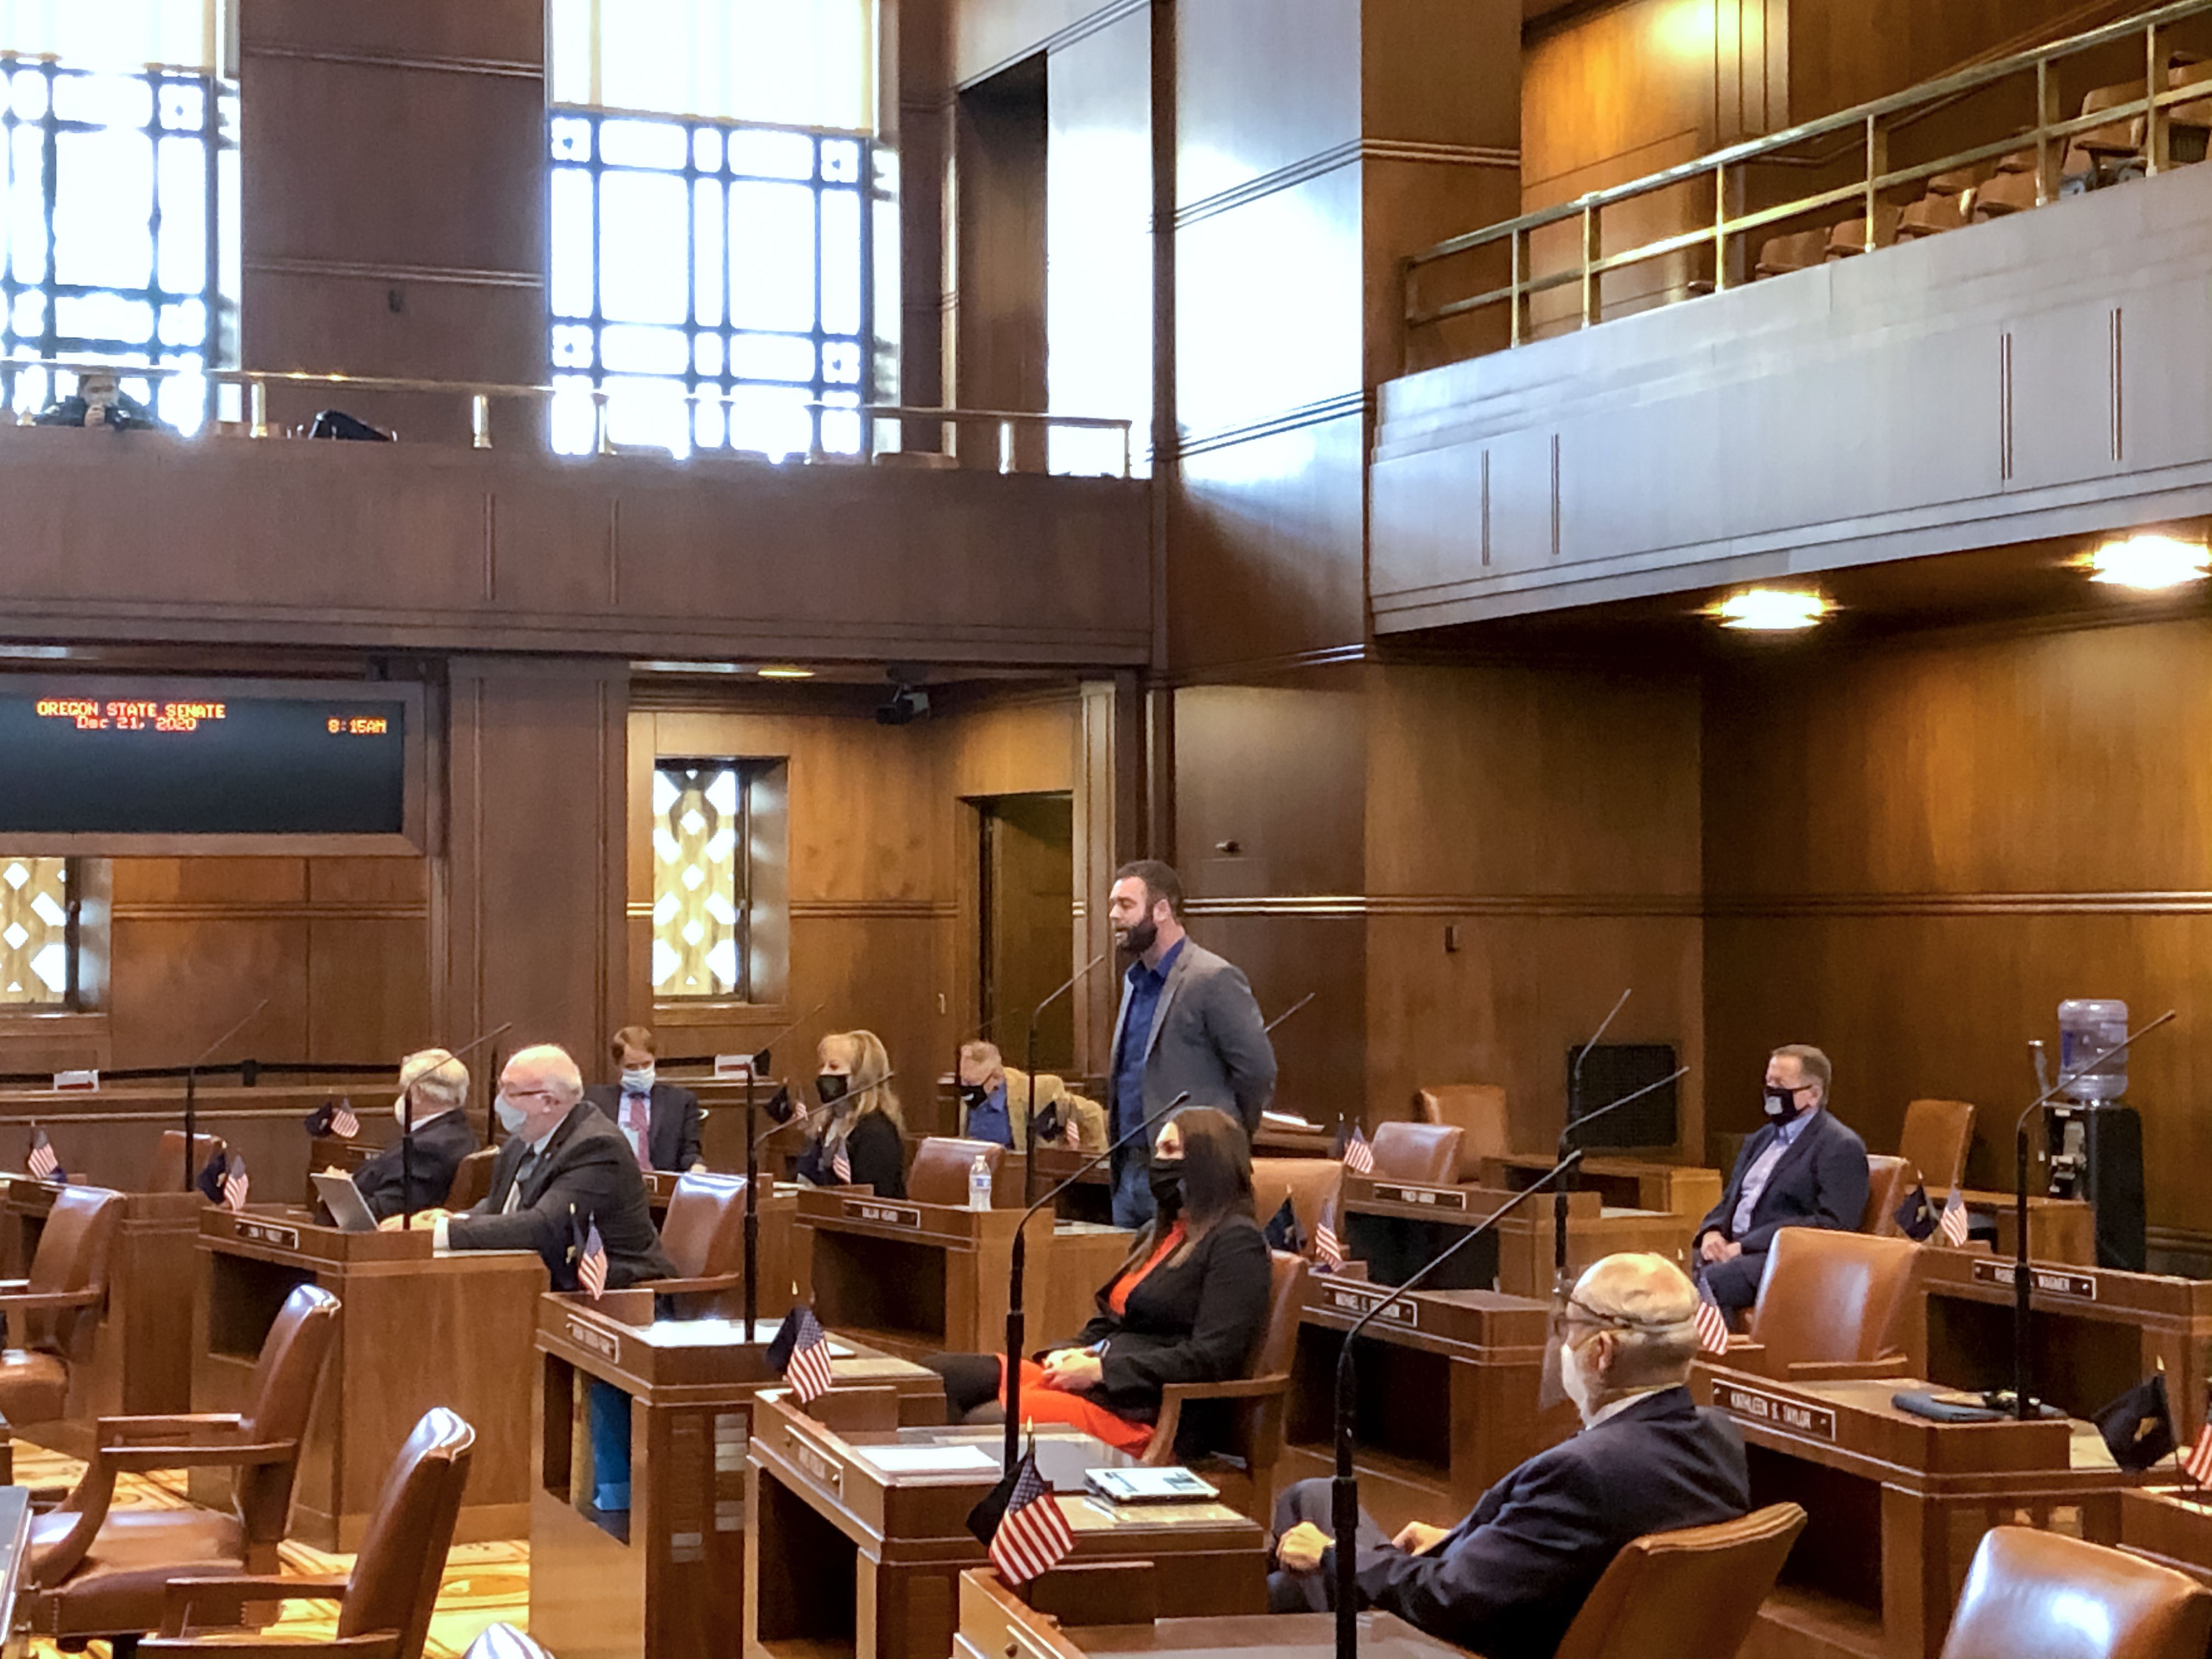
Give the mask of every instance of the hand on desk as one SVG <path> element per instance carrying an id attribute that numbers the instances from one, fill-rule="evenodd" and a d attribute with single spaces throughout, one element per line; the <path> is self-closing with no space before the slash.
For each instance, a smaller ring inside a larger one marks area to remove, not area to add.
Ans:
<path id="1" fill-rule="evenodd" d="M 415 1212 L 412 1220 L 411 1231 L 433 1231 L 440 1220 L 447 1218 L 451 1213 L 441 1207 Z M 395 1231 L 402 1230 L 403 1217 L 397 1214 L 385 1218 L 379 1224 L 380 1231 Z"/>
<path id="2" fill-rule="evenodd" d="M 1700 1241 L 1698 1255 L 1705 1262 L 1717 1263 L 1734 1259 L 1742 1254 L 1742 1245 L 1725 1239 L 1717 1231 L 1707 1232 Z"/>
<path id="3" fill-rule="evenodd" d="M 1103 1379 L 1103 1364 L 1097 1356 L 1082 1349 L 1062 1349 L 1048 1353 L 1042 1364 L 1048 1386 L 1061 1390 L 1075 1390 L 1099 1384 Z"/>
<path id="4" fill-rule="evenodd" d="M 1394 1547 L 1416 1555 L 1424 1553 L 1449 1536 L 1451 1528 L 1415 1522 L 1407 1523 L 1392 1540 Z"/>
<path id="5" fill-rule="evenodd" d="M 1280 1569 L 1291 1573 L 1307 1573 L 1317 1571 L 1330 1544 L 1329 1538 L 1311 1522 L 1300 1522 L 1284 1534 L 1276 1542 L 1276 1559 Z"/>

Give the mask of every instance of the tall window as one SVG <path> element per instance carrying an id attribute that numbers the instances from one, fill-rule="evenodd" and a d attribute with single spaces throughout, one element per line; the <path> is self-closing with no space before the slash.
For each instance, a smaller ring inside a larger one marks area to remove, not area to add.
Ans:
<path id="1" fill-rule="evenodd" d="M 69 860 L 60 857 L 0 856 L 0 1007 L 29 1009 L 74 1007 L 76 1001 L 76 941 L 70 922 Z"/>
<path id="2" fill-rule="evenodd" d="M 666 448 L 858 454 L 868 438 L 860 406 L 875 397 L 882 353 L 874 272 L 879 228 L 896 214 L 894 160 L 874 145 L 873 0 L 551 0 L 551 240 L 555 447 L 565 453 L 587 451 L 597 437 L 593 390 L 605 392 L 610 435 L 617 443 Z"/>
<path id="3" fill-rule="evenodd" d="M 656 765 L 653 784 L 654 886 L 653 981 L 657 1001 L 699 998 L 750 1000 L 748 976 L 750 898 L 746 775 L 739 763 L 726 760 L 661 760 Z"/>
<path id="4" fill-rule="evenodd" d="M 216 77 L 217 8 L 213 0 L 118 0 L 96 6 L 73 0 L 0 0 L 0 359 L 34 358 L 166 366 L 176 374 L 123 380 L 123 389 L 179 429 L 197 430 L 210 411 L 210 383 L 199 371 L 234 357 L 237 178 L 234 101 Z M 0 368 L 0 397 L 10 409 L 35 410 L 75 389 L 69 373 Z"/>

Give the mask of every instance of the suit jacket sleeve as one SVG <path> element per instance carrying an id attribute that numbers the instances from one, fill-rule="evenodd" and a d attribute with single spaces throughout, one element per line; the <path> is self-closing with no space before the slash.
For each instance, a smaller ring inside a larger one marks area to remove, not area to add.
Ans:
<path id="1" fill-rule="evenodd" d="M 578 1148 L 554 1170 L 535 1202 L 505 1214 L 472 1212 L 450 1220 L 447 1234 L 451 1247 L 472 1249 L 534 1249 L 550 1263 L 564 1258 L 570 1244 L 573 1224 L 620 1207 L 620 1161 L 611 1142 L 597 1140 Z"/>
<path id="2" fill-rule="evenodd" d="M 1273 1097 L 1277 1077 L 1277 1061 L 1263 1018 L 1244 974 L 1232 964 L 1226 964 L 1216 977 L 1206 1014 L 1208 1034 L 1229 1074 L 1231 1090 L 1249 1137 L 1258 1132 L 1261 1112 Z"/>
<path id="3" fill-rule="evenodd" d="M 1784 1225 L 1806 1225 L 1836 1231 L 1856 1231 L 1863 1221 L 1869 1189 L 1869 1171 L 1862 1144 L 1846 1133 L 1825 1133 L 1812 1152 L 1816 1189 L 1816 1215 L 1797 1220 L 1753 1227 L 1740 1242 L 1748 1252 L 1770 1249 L 1774 1234 Z"/>
<path id="4" fill-rule="evenodd" d="M 677 1103 L 680 1112 L 675 1170 L 680 1172 L 689 1170 L 702 1161 L 702 1111 L 697 1095 L 688 1090 L 677 1090 Z"/>
<path id="5" fill-rule="evenodd" d="M 1359 1556 L 1358 1578 L 1363 1601 L 1461 1645 L 1480 1645 L 1486 1627 L 1503 1610 L 1570 1595 L 1586 1583 L 1591 1551 L 1604 1542 L 1599 1522 L 1603 1500 L 1593 1474 L 1580 1457 L 1545 1458 L 1512 1476 L 1513 1486 L 1486 1523 L 1465 1525 L 1430 1552 L 1417 1555 L 1394 1549 L 1370 1550 Z"/>
<path id="6" fill-rule="evenodd" d="M 1200 1291 L 1198 1310 L 1189 1335 L 1178 1341 L 1110 1345 L 1102 1361 L 1102 1385 L 1110 1400 L 1133 1397 L 1155 1400 L 1168 1384 L 1222 1381 L 1239 1375 L 1267 1315 L 1271 1273 L 1267 1248 L 1257 1227 L 1226 1223 L 1206 1243 L 1210 1253 Z"/>

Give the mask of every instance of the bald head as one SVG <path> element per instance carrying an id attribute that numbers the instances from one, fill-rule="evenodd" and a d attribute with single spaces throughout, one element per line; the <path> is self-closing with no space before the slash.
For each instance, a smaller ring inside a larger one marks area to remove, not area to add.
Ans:
<path id="1" fill-rule="evenodd" d="M 1678 1385 L 1686 1381 L 1698 1347 L 1694 1326 L 1698 1297 L 1681 1267 L 1656 1254 L 1624 1254 L 1605 1257 L 1586 1271 L 1576 1285 L 1573 1301 L 1590 1316 L 1573 1334 L 1594 1331 L 1588 1340 L 1595 1351 L 1595 1393 L 1602 1399 L 1631 1391 Z"/>
<path id="2" fill-rule="evenodd" d="M 571 1056 L 559 1046 L 546 1044 L 524 1048 L 509 1059 L 501 1074 L 500 1097 L 523 1113 L 523 1121 L 513 1132 L 529 1140 L 540 1139 L 559 1124 L 582 1097 L 583 1084 L 580 1069 Z"/>

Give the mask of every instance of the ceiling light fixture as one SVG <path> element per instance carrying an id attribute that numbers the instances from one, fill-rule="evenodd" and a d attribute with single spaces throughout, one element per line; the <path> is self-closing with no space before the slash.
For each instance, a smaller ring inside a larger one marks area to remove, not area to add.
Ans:
<path id="1" fill-rule="evenodd" d="M 656 659 L 633 663 L 633 670 L 641 672 L 680 675 L 731 675 L 744 672 L 742 665 L 726 662 L 680 659 Z"/>
<path id="2" fill-rule="evenodd" d="M 2160 592 L 2205 579 L 2212 570 L 2212 551 L 2201 543 L 2188 542 L 2164 533 L 2142 532 L 2109 542 L 2095 550 L 2083 561 L 2094 581 L 2142 592 Z"/>
<path id="3" fill-rule="evenodd" d="M 1792 631 L 1810 629 L 1824 619 L 1834 608 L 1818 592 L 1759 588 L 1735 594 L 1707 611 L 1725 628 L 1747 631 Z"/>
<path id="4" fill-rule="evenodd" d="M 793 665 L 763 665 L 757 672 L 757 677 L 765 679 L 799 680 L 814 678 L 815 670 Z"/>

